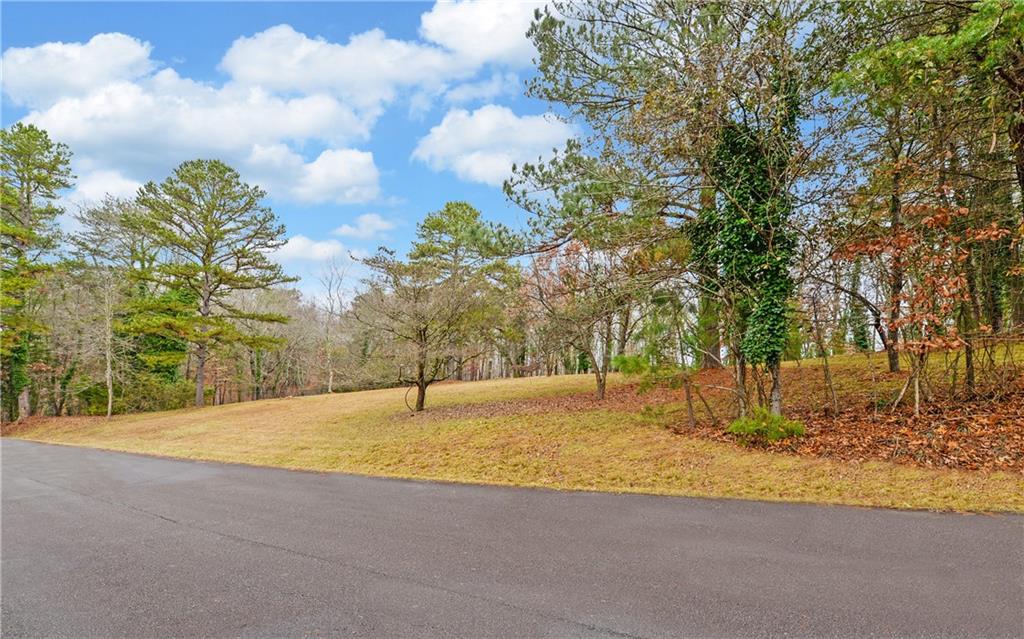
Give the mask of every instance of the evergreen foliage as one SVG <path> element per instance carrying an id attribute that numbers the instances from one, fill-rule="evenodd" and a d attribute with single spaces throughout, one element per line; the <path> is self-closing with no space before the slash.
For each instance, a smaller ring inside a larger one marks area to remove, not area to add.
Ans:
<path id="1" fill-rule="evenodd" d="M 205 404 L 204 385 L 205 364 L 213 346 L 240 343 L 251 347 L 275 345 L 279 340 L 258 335 L 246 334 L 241 330 L 237 321 L 283 322 L 288 319 L 280 314 L 242 310 L 232 302 L 231 294 L 238 291 L 261 289 L 295 280 L 284 274 L 280 265 L 270 260 L 268 253 L 284 245 L 284 229 L 271 210 L 262 204 L 266 192 L 242 181 L 238 172 L 218 160 L 193 160 L 182 164 L 161 184 L 150 182 L 140 189 L 137 201 L 147 214 L 137 217 L 138 228 L 154 241 L 168 256 L 147 276 L 163 287 L 183 293 L 164 299 L 162 305 L 148 307 L 159 309 L 159 322 L 165 332 L 175 335 L 193 346 L 196 358 L 196 406 Z"/>
<path id="2" fill-rule="evenodd" d="M 3 418 L 9 420 L 28 415 L 29 405 L 27 368 L 32 364 L 34 335 L 47 329 L 34 319 L 30 303 L 41 276 L 51 268 L 45 258 L 55 247 L 60 235 L 54 223 L 61 210 L 57 204 L 58 192 L 71 186 L 70 152 L 65 145 L 53 142 L 46 132 L 32 125 L 16 124 L 0 132 L 0 175 L 2 179 L 0 195 L 0 357 L 5 358 L 0 385 Z"/>

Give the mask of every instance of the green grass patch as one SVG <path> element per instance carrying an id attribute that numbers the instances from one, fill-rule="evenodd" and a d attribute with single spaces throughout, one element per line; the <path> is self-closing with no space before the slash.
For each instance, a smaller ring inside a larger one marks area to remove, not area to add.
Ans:
<path id="1" fill-rule="evenodd" d="M 805 435 L 806 430 L 802 423 L 787 419 L 781 415 L 776 415 L 763 408 L 755 408 L 750 415 L 736 419 L 728 426 L 727 431 L 737 436 L 739 440 L 745 443 L 754 443 L 773 442 L 792 437 Z"/>

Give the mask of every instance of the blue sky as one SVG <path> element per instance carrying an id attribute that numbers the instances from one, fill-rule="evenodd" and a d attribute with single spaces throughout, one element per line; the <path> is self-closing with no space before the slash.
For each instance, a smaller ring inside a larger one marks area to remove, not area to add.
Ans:
<path id="1" fill-rule="evenodd" d="M 32 121 L 72 148 L 79 186 L 66 197 L 70 209 L 106 194 L 130 195 L 140 182 L 163 179 L 179 162 L 197 157 L 218 157 L 238 168 L 245 178 L 267 188 L 270 204 L 287 226 L 290 243 L 277 257 L 291 273 L 305 277 L 301 289 L 315 291 L 314 275 L 326 260 L 371 250 L 382 244 L 404 251 L 420 218 L 451 200 L 469 200 L 489 219 L 519 226 L 525 215 L 506 201 L 499 187 L 512 161 L 533 160 L 562 144 L 574 129 L 546 114 L 547 104 L 523 96 L 523 82 L 531 76 L 533 49 L 524 34 L 536 4 L 504 2 L 406 3 L 3 3 L 3 124 Z"/>

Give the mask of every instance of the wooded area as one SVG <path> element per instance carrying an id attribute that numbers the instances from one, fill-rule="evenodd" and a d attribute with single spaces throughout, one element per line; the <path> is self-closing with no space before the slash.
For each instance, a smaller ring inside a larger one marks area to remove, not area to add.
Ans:
<path id="1" fill-rule="evenodd" d="M 354 282 L 343 263 L 328 264 L 321 277 L 323 293 L 313 300 L 299 295 L 272 255 L 286 237 L 261 191 L 219 160 L 186 160 L 163 182 L 146 184 L 132 200 L 109 198 L 74 213 L 80 231 L 59 229 L 60 193 L 72 186 L 71 150 L 33 125 L 15 124 L 2 132 L 2 417 L 6 423 L 37 415 L 99 415 L 404 385 L 410 410 L 424 410 L 430 385 L 439 381 L 592 373 L 598 401 L 613 370 L 684 392 L 691 423 L 703 397 L 696 369 L 728 370 L 731 416 L 766 423 L 787 412 L 780 363 L 813 357 L 839 414 L 828 358 L 843 353 L 884 351 L 890 373 L 902 375 L 894 392 L 884 392 L 883 408 L 954 400 L 965 403 L 1020 401 L 1024 394 L 1018 362 L 1024 327 L 1024 4 L 1013 0 L 727 3 L 723 2 L 556 2 L 538 14 L 528 34 L 538 49 L 537 72 L 527 89 L 586 132 L 548 161 L 518 167 L 504 191 L 531 216 L 529 229 L 511 229 L 490 222 L 468 202 L 452 202 L 422 219 L 410 250 L 384 249 L 361 262 L 373 276 Z"/>

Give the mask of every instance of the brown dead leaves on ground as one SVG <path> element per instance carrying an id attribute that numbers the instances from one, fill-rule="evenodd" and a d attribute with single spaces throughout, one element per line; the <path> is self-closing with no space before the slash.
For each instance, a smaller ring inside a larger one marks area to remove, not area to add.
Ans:
<path id="1" fill-rule="evenodd" d="M 801 439 L 777 442 L 771 448 L 802 454 L 848 460 L 880 459 L 926 467 L 945 467 L 969 470 L 1006 470 L 1024 473 L 1024 392 L 1015 392 L 996 401 L 946 401 L 929 404 L 919 416 L 914 417 L 912 409 L 902 408 L 895 412 L 862 410 L 845 410 L 834 418 L 827 414 L 794 412 L 793 416 L 804 422 L 807 428 L 807 436 Z"/>
<path id="2" fill-rule="evenodd" d="M 914 416 L 913 401 L 909 396 L 895 409 L 891 404 L 905 380 L 905 374 L 878 373 L 864 367 L 841 368 L 835 371 L 839 412 L 833 416 L 820 368 L 811 366 L 788 370 L 783 382 L 790 386 L 786 416 L 803 422 L 807 430 L 806 437 L 779 441 L 767 446 L 771 450 L 853 461 L 884 460 L 930 468 L 943 467 L 967 470 L 1004 470 L 1024 473 L 1024 377 L 1009 381 L 998 398 L 945 398 L 936 396 L 923 403 L 920 415 Z M 717 439 L 732 439 L 721 430 L 706 434 Z M 794 389 L 806 389 L 802 394 Z"/>

